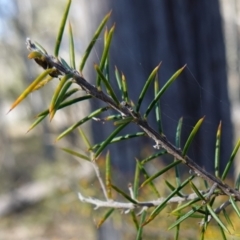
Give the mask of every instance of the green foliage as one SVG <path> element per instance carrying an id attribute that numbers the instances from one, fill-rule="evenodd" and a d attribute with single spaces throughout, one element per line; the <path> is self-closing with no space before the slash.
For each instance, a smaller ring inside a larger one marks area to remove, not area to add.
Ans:
<path id="1" fill-rule="evenodd" d="M 143 232 L 146 225 L 153 221 L 158 221 L 156 217 L 160 215 L 171 202 L 179 204 L 169 213 L 177 219 L 170 225 L 169 229 L 176 228 L 175 239 L 178 239 L 181 232 L 180 225 L 194 218 L 201 218 L 201 236 L 203 240 L 210 221 L 215 221 L 220 230 L 222 238 L 226 240 L 225 233 L 232 234 L 227 225 L 231 225 L 231 220 L 225 209 L 226 205 L 231 205 L 234 212 L 240 217 L 240 212 L 237 203 L 240 199 L 240 194 L 238 190 L 240 180 L 236 181 L 237 190 L 223 182 L 226 178 L 240 145 L 240 139 L 236 144 L 220 180 L 219 164 L 220 156 L 221 122 L 216 135 L 215 160 L 215 177 L 208 173 L 187 156 L 187 151 L 203 123 L 204 117 L 199 120 L 193 128 L 181 152 L 181 135 L 183 119 L 180 119 L 177 126 L 175 146 L 171 144 L 163 134 L 163 127 L 161 121 L 161 111 L 159 103 L 163 94 L 168 90 L 177 78 L 183 71 L 186 65 L 177 70 L 169 79 L 163 87 L 159 89 L 158 76 L 159 64 L 150 74 L 140 93 L 136 104 L 132 103 L 129 96 L 126 77 L 115 68 L 115 75 L 118 86 L 119 93 L 114 92 L 108 76 L 109 60 L 108 55 L 114 33 L 115 25 L 105 31 L 103 51 L 99 64 L 94 66 L 97 75 L 96 88 L 85 80 L 81 73 L 97 39 L 100 35 L 110 16 L 111 12 L 106 15 L 100 24 L 88 46 L 79 65 L 79 72 L 76 68 L 73 32 L 69 22 L 69 48 L 70 64 L 58 56 L 62 38 L 68 16 L 71 1 L 69 0 L 59 29 L 54 52 L 55 57 L 50 56 L 44 48 L 28 39 L 27 46 L 30 51 L 29 58 L 34 60 L 46 70 L 32 82 L 13 104 L 10 111 L 32 92 L 46 86 L 53 77 L 58 77 L 60 81 L 54 92 L 48 109 L 40 113 L 34 123 L 30 126 L 29 130 L 34 129 L 48 114 L 51 121 L 56 112 L 61 109 L 86 100 L 90 101 L 93 96 L 107 105 L 95 110 L 68 128 L 56 138 L 59 140 L 78 128 L 80 136 L 88 150 L 88 154 L 83 154 L 68 148 L 62 148 L 62 150 L 82 160 L 86 160 L 92 164 L 104 195 L 105 201 L 84 198 L 79 192 L 80 201 L 91 203 L 99 207 L 105 207 L 109 208 L 98 223 L 98 228 L 111 216 L 116 208 L 124 209 L 131 214 L 133 223 L 136 228 L 136 239 L 142 239 Z M 110 153 L 103 151 L 111 144 L 116 144 L 120 141 L 143 137 L 148 137 L 155 141 L 157 149 L 162 148 L 155 153 L 142 160 L 136 159 L 135 177 L 133 175 L 133 190 L 131 183 L 128 187 L 129 193 L 112 183 L 112 169 Z M 79 126 L 110 109 L 115 110 L 115 114 L 105 118 L 104 121 L 112 121 L 116 127 L 108 137 L 101 143 L 91 144 L 87 136 Z M 149 174 L 146 166 L 160 156 L 171 156 L 170 163 L 154 174 Z M 166 173 L 175 175 L 176 187 L 169 179 L 165 181 L 164 188 L 170 190 L 169 196 L 159 197 L 165 193 L 160 193 L 159 188 L 155 183 Z M 151 82 L 154 82 L 154 97 L 142 116 L 140 110 Z M 184 180 L 180 178 L 178 166 L 185 163 L 191 170 L 193 174 Z M 141 128 L 142 132 L 130 133 L 122 136 L 118 134 L 129 124 L 135 124 Z M 147 122 L 147 117 L 154 109 L 159 132 L 152 129 Z M 105 156 L 105 184 L 102 178 L 96 160 Z M 67 100 L 72 95 L 79 91 L 79 87 L 69 90 L 74 83 L 86 92 L 85 96 Z M 143 190 L 147 191 L 157 198 L 150 201 L 146 199 L 142 201 L 138 200 L 145 197 L 142 194 Z M 199 177 L 209 182 L 204 186 L 204 182 L 200 183 L 201 189 L 192 181 Z M 124 198 L 125 202 L 117 202 L 119 195 Z M 220 199 L 219 195 L 225 195 L 227 200 Z M 136 209 L 141 209 L 140 213 L 136 214 Z M 222 215 L 225 216 L 226 222 L 221 219 Z M 121 99 L 117 99 L 119 94 Z"/>

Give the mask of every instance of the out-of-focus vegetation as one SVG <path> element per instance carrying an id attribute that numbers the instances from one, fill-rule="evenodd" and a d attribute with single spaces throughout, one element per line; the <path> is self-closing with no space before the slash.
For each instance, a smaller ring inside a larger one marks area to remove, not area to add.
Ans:
<path id="1" fill-rule="evenodd" d="M 36 130 L 26 133 L 35 115 L 46 107 L 52 92 L 58 82 L 57 78 L 45 91 L 37 91 L 14 111 L 6 115 L 10 105 L 17 96 L 34 78 L 41 70 L 33 65 L 27 58 L 28 53 L 25 43 L 26 37 L 31 37 L 35 39 L 41 39 L 49 48 L 54 44 L 62 12 L 65 6 L 66 1 L 62 0 L 56 1 L 27 1 L 14 0 L 12 1 L 0 1 L 0 70 L 1 74 L 0 87 L 0 111 L 1 115 L 0 126 L 0 149 L 1 153 L 0 162 L 0 209 L 1 221 L 0 226 L 1 230 L 0 239 L 71 239 L 76 239 L 77 236 L 81 236 L 85 239 L 96 239 L 96 233 L 93 221 L 89 216 L 92 210 L 87 206 L 82 207 L 77 199 L 75 186 L 81 177 L 89 173 L 86 182 L 86 190 L 91 182 L 92 176 L 91 171 L 86 171 L 87 167 L 81 167 L 66 154 L 57 150 L 59 146 L 54 144 L 55 133 L 66 124 L 66 113 L 58 114 L 59 120 L 54 120 L 51 124 L 47 121 Z M 17 211 L 3 212 L 5 204 L 4 200 L 7 194 L 14 200 L 14 190 L 35 183 L 39 183 L 43 185 L 53 185 L 50 192 L 44 195 L 32 207 L 27 204 L 17 207 Z M 67 117 L 78 117 L 69 112 Z M 65 54 L 63 46 L 61 56 Z M 79 142 L 75 141 L 73 145 L 77 146 Z M 58 181 L 62 186 L 55 185 Z M 57 199 L 59 199 L 59 204 L 56 204 Z M 72 19 L 72 25 L 76 21 Z"/>

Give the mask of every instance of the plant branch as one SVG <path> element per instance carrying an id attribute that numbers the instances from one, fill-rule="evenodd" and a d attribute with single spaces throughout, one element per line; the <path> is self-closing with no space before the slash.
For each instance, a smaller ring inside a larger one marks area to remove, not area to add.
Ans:
<path id="1" fill-rule="evenodd" d="M 138 208 L 147 207 L 147 208 L 159 206 L 161 204 L 165 201 L 165 198 L 160 198 L 156 200 L 148 201 L 144 202 L 140 202 L 136 200 L 136 203 L 126 202 L 120 202 L 112 200 L 103 201 L 98 199 L 88 197 L 84 197 L 79 191 L 78 193 L 78 198 L 83 202 L 89 203 L 96 206 L 95 209 L 97 209 L 103 207 L 121 209 L 132 210 Z M 185 196 L 186 197 L 181 197 L 177 196 L 170 199 L 169 198 L 168 204 L 173 203 L 180 203 L 196 199 L 198 196 L 194 193 L 190 194 Z"/>
<path id="2" fill-rule="evenodd" d="M 198 176 L 206 180 L 210 183 L 215 185 L 225 194 L 233 197 L 240 202 L 240 192 L 231 187 L 223 182 L 219 179 L 209 173 L 195 163 L 192 159 L 187 156 L 184 156 L 181 150 L 172 145 L 163 134 L 160 134 L 150 127 L 147 121 L 141 117 L 138 113 L 134 112 L 132 108 L 125 102 L 118 104 L 109 96 L 102 91 L 98 89 L 94 86 L 84 79 L 80 73 L 74 69 L 67 67 L 63 64 L 56 58 L 46 53 L 40 52 L 41 58 L 36 58 L 34 59 L 38 64 L 41 59 L 41 65 L 45 68 L 53 68 L 54 72 L 54 77 L 62 75 L 72 74 L 72 77 L 79 86 L 89 94 L 94 97 L 104 102 L 111 108 L 115 110 L 121 114 L 123 118 L 130 117 L 134 119 L 131 121 L 138 125 L 155 143 L 155 148 L 158 149 L 163 148 L 171 155 L 175 158 L 182 161 L 185 164 Z M 26 42 L 28 50 L 32 52 L 37 51 L 39 52 L 39 50 L 35 44 L 29 39 L 27 39 Z"/>
<path id="3" fill-rule="evenodd" d="M 101 177 L 98 165 L 96 164 L 95 160 L 91 160 L 91 163 L 94 169 L 96 175 L 98 179 L 100 185 L 102 189 L 104 195 L 107 201 L 109 200 L 107 193 L 107 191 L 104 183 Z"/>

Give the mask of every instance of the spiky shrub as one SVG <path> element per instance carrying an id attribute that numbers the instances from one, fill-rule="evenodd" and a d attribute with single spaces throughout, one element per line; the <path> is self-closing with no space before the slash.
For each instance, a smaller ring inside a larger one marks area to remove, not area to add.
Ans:
<path id="1" fill-rule="evenodd" d="M 58 56 L 62 38 L 71 2 L 69 0 L 60 26 L 53 57 L 43 47 L 29 39 L 25 42 L 30 53 L 28 57 L 44 68 L 44 72 L 33 81 L 12 105 L 10 111 L 32 92 L 46 86 L 54 77 L 60 80 L 54 92 L 49 108 L 39 114 L 36 121 L 31 125 L 30 130 L 37 126 L 47 115 L 51 120 L 58 110 L 80 102 L 94 98 L 105 103 L 105 107 L 97 109 L 70 127 L 58 136 L 57 140 L 61 139 L 84 123 L 110 109 L 116 113 L 104 121 L 113 121 L 115 128 L 111 134 L 102 142 L 92 146 L 84 132 L 80 130 L 81 135 L 89 150 L 89 155 L 85 155 L 67 148 L 63 148 L 64 151 L 89 162 L 93 165 L 98 180 L 105 200 L 95 199 L 78 194 L 80 200 L 94 205 L 99 208 L 104 207 L 109 209 L 100 222 L 99 226 L 117 209 L 123 209 L 130 213 L 136 228 L 136 239 L 141 239 L 144 226 L 155 219 L 169 203 L 178 203 L 177 207 L 171 213 L 176 216 L 176 220 L 168 229 L 176 228 L 175 239 L 178 239 L 180 226 L 183 221 L 189 221 L 193 217 L 201 218 L 201 238 L 204 239 L 206 229 L 211 221 L 216 221 L 223 238 L 227 239 L 225 233 L 231 233 L 226 223 L 233 225 L 225 209 L 229 204 L 240 218 L 240 211 L 236 203 L 240 200 L 239 179 L 235 182 L 235 188 L 224 183 L 240 144 L 239 140 L 236 145 L 222 174 L 219 171 L 219 161 L 221 130 L 221 121 L 218 128 L 216 136 L 215 174 L 212 175 L 199 166 L 191 159 L 187 155 L 188 150 L 204 119 L 203 117 L 197 122 L 181 151 L 180 142 L 182 119 L 180 119 L 177 128 L 175 146 L 168 141 L 162 131 L 159 103 L 160 98 L 181 73 L 185 66 L 176 71 L 161 89 L 158 89 L 158 80 L 157 75 L 160 65 L 156 67 L 148 77 L 136 103 L 130 102 L 125 77 L 120 75 L 116 67 L 115 74 L 117 83 L 122 100 L 119 100 L 112 87 L 107 74 L 109 66 L 108 54 L 115 27 L 114 25 L 109 31 L 105 29 L 103 50 L 99 65 L 94 66 L 97 76 L 96 86 L 92 85 L 83 77 L 82 72 L 89 55 L 97 39 L 101 33 L 111 14 L 107 14 L 100 24 L 86 50 L 78 69 L 76 69 L 73 35 L 71 27 L 69 23 L 70 59 L 70 64 Z M 109 152 L 106 156 L 105 184 L 98 169 L 98 159 L 100 155 L 110 144 L 136 137 L 140 137 L 144 135 L 155 141 L 156 153 L 143 160 L 137 162 L 133 184 L 129 186 L 129 194 L 111 183 L 111 166 Z M 161 197 L 153 181 L 163 174 L 174 169 L 176 182 L 176 187 L 165 180 L 166 185 L 171 191 L 168 196 Z M 145 165 L 155 158 L 167 154 L 173 157 L 169 164 L 152 176 L 148 174 Z M 154 81 L 155 94 L 144 114 L 140 115 L 140 108 L 149 86 Z M 148 185 L 158 199 L 144 202 L 138 200 L 139 190 Z M 135 134 L 130 134 L 123 136 L 118 134 L 129 124 L 136 124 L 142 131 Z M 187 165 L 191 170 L 192 174 L 183 181 L 179 176 L 178 164 Z M 148 124 L 147 117 L 151 111 L 155 111 L 156 121 L 159 127 L 157 132 Z M 70 99 L 79 89 L 69 89 L 74 84 L 78 85 L 85 92 L 85 96 Z M 199 190 L 193 182 L 194 177 L 204 179 L 205 189 Z M 112 198 L 112 190 L 123 196 L 127 201 L 119 202 Z M 188 185 L 188 193 L 183 193 L 183 189 Z M 140 184 L 140 176 L 144 176 L 145 180 Z M 218 196 L 225 195 L 225 201 Z M 136 214 L 136 209 L 141 212 Z"/>

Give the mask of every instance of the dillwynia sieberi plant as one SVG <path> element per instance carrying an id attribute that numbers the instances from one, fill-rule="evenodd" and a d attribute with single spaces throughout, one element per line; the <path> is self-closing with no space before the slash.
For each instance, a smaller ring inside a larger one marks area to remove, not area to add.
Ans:
<path id="1" fill-rule="evenodd" d="M 59 56 L 59 50 L 71 3 L 69 0 L 60 26 L 53 57 L 42 46 L 28 38 L 26 42 L 27 48 L 31 53 L 27 56 L 45 69 L 26 89 L 13 104 L 10 111 L 32 92 L 46 86 L 54 78 L 59 78 L 59 83 L 54 92 L 48 109 L 40 113 L 29 129 L 29 131 L 35 127 L 47 116 L 52 119 L 58 110 L 93 98 L 105 103 L 105 107 L 97 109 L 67 129 L 58 136 L 57 140 L 61 139 L 84 123 L 97 117 L 102 113 L 111 109 L 115 111 L 114 115 L 107 117 L 104 121 L 113 121 L 116 129 L 102 142 L 95 145 L 91 144 L 83 130 L 79 130 L 84 141 L 89 150 L 89 155 L 85 155 L 68 148 L 63 148 L 64 151 L 92 164 L 101 187 L 105 200 L 84 197 L 79 191 L 78 196 L 80 200 L 94 205 L 98 208 L 104 207 L 109 209 L 100 222 L 99 226 L 117 209 L 124 209 L 131 214 L 137 229 L 137 239 L 141 239 L 143 227 L 156 218 L 169 203 L 181 203 L 171 212 L 177 216 L 176 220 L 168 229 L 176 228 L 176 240 L 179 235 L 179 227 L 182 222 L 197 216 L 201 218 L 201 238 L 203 239 L 207 227 L 210 221 L 215 220 L 224 239 L 226 239 L 225 233 L 231 232 L 220 218 L 220 213 L 231 223 L 230 219 L 224 213 L 229 204 L 240 218 L 240 211 L 236 202 L 240 201 L 239 179 L 234 187 L 227 185 L 225 180 L 240 145 L 240 140 L 236 145 L 222 174 L 219 171 L 219 156 L 220 150 L 219 146 L 221 135 L 221 121 L 217 130 L 216 141 L 215 175 L 212 175 L 199 166 L 191 159 L 187 155 L 188 150 L 203 121 L 204 117 L 197 122 L 182 149 L 180 149 L 180 139 L 183 118 L 179 120 L 176 133 L 176 145 L 171 144 L 162 131 L 159 101 L 164 92 L 170 87 L 185 68 L 184 66 L 175 72 L 161 89 L 159 90 L 157 74 L 160 64 L 149 75 L 136 103 L 131 102 L 129 98 L 125 76 L 120 74 L 117 68 L 115 68 L 115 76 L 122 99 L 119 99 L 113 89 L 106 73 L 109 67 L 108 53 L 115 28 L 114 24 L 109 31 L 105 29 L 103 50 L 99 65 L 94 66 L 97 75 L 96 86 L 89 83 L 82 74 L 87 59 L 97 39 L 100 35 L 110 16 L 111 12 L 106 15 L 100 24 L 86 50 L 78 69 L 76 68 L 73 36 L 71 26 L 69 22 L 70 64 Z M 110 153 L 106 154 L 106 178 L 104 182 L 98 169 L 97 160 L 102 152 L 111 144 L 142 136 L 146 136 L 153 140 L 156 153 L 145 159 L 137 161 L 133 185 L 129 185 L 129 194 L 111 183 L 111 172 Z M 161 198 L 156 186 L 153 181 L 171 169 L 175 170 L 177 187 L 166 181 L 166 186 L 172 191 L 169 195 Z M 152 176 L 148 174 L 145 165 L 160 156 L 165 154 L 172 155 L 172 161 L 165 167 Z M 159 198 L 150 201 L 140 202 L 137 197 L 139 188 L 144 188 L 147 184 Z M 155 93 L 152 100 L 144 114 L 140 114 L 141 105 L 152 81 L 154 84 Z M 191 169 L 192 175 L 183 181 L 179 177 L 178 164 L 184 164 Z M 130 124 L 135 124 L 142 130 L 134 134 L 119 136 L 120 131 Z M 154 130 L 148 123 L 147 117 L 151 111 L 155 111 L 156 119 L 158 126 L 158 131 Z M 201 178 L 207 182 L 205 189 L 199 190 L 193 183 L 193 178 Z M 123 196 L 127 201 L 122 202 L 112 199 L 112 190 Z M 81 89 L 86 93 L 84 96 L 68 99 Z M 227 199 L 216 206 L 216 199 L 221 195 L 226 195 Z M 182 190 L 186 185 L 193 191 L 184 195 Z M 140 184 L 140 176 L 144 176 L 145 181 Z M 70 88 L 74 83 L 79 88 Z M 135 209 L 141 210 L 136 216 Z"/>

